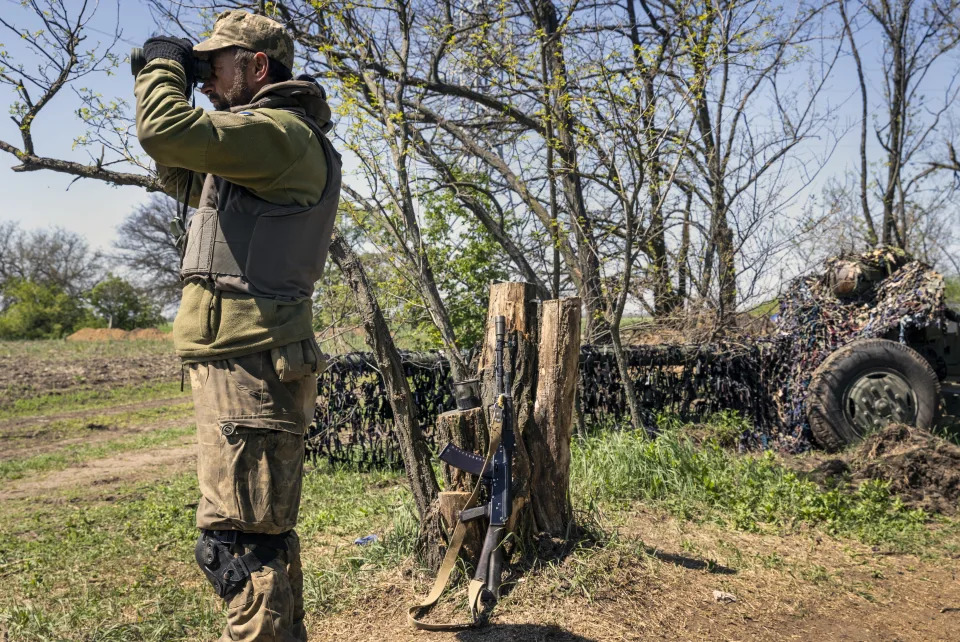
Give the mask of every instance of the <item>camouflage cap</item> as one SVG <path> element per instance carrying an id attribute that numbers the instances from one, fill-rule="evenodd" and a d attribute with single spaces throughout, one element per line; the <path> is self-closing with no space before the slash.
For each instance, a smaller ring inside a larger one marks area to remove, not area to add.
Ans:
<path id="1" fill-rule="evenodd" d="M 213 51 L 224 48 L 237 46 L 257 52 L 263 52 L 270 58 L 282 64 L 290 70 L 293 66 L 293 40 L 281 24 L 266 17 L 239 10 L 228 10 L 219 15 L 213 29 L 211 37 L 194 46 L 194 51 L 200 53 Z"/>

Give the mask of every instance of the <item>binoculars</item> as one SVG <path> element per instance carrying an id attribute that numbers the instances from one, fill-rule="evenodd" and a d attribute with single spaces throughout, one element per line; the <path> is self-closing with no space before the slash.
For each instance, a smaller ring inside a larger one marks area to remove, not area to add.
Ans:
<path id="1" fill-rule="evenodd" d="M 202 83 L 209 79 L 212 73 L 212 68 L 208 60 L 193 56 L 193 76 L 195 83 Z M 131 50 L 130 56 L 131 72 L 135 77 L 144 68 L 147 62 L 143 49 L 139 47 L 136 47 Z"/>

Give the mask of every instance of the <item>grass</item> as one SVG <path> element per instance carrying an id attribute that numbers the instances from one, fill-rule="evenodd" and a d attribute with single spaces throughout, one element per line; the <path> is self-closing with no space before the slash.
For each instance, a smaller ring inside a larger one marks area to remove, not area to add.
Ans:
<path id="1" fill-rule="evenodd" d="M 13 480 L 63 469 L 83 462 L 124 452 L 150 449 L 169 445 L 195 432 L 194 424 L 157 430 L 139 434 L 135 436 L 100 442 L 94 444 L 74 446 L 68 449 L 62 449 L 21 459 L 13 459 L 0 462 L 0 480 Z"/>
<path id="2" fill-rule="evenodd" d="M 144 640 L 189 639 L 193 631 L 211 632 L 217 615 L 213 605 L 193 582 L 182 582 L 188 577 L 183 566 L 194 531 L 189 503 L 196 494 L 196 482 L 190 474 L 159 482 L 120 489 L 119 500 L 60 505 L 14 502 L 15 520 L 1 524 L 0 564 L 19 563 L 19 571 L 0 580 L 0 628 L 6 625 L 11 640 L 75 639 L 98 640 Z"/>
<path id="3" fill-rule="evenodd" d="M 640 504 L 670 513 L 691 534 L 705 527 L 721 537 L 683 539 L 678 551 L 703 560 L 704 572 L 748 566 L 797 577 L 813 585 L 833 583 L 834 571 L 819 561 L 798 564 L 767 548 L 762 555 L 745 554 L 725 538 L 730 531 L 777 533 L 813 531 L 902 551 L 941 550 L 927 514 L 905 508 L 880 481 L 826 491 L 798 477 L 771 453 L 740 455 L 722 447 L 740 427 L 741 418 L 727 413 L 696 429 L 705 441 L 696 444 L 684 432 L 687 428 L 664 421 L 665 432 L 655 440 L 634 432 L 603 433 L 575 439 L 572 456 L 572 498 L 584 521 L 605 516 L 606 535 L 598 544 L 579 546 L 561 565 L 545 566 L 530 583 L 553 595 L 582 595 L 590 599 L 626 568 L 659 564 L 655 550 L 638 539 L 619 535 L 615 526 Z M 221 605 L 192 563 L 197 485 L 193 472 L 158 480 L 109 488 L 76 488 L 41 499 L 8 500 L 0 505 L 0 630 L 12 640 L 195 640 L 215 637 L 222 621 Z M 357 606 L 385 576 L 413 560 L 418 524 L 402 471 L 355 471 L 322 463 L 305 475 L 299 527 L 304 559 L 306 608 L 311 617 L 326 617 Z M 181 427 L 0 464 L 0 479 L 10 479 L 129 449 L 161 446 L 192 432 L 192 427 Z M 373 533 L 378 542 L 362 547 L 354 545 L 354 539 Z"/>
<path id="4" fill-rule="evenodd" d="M 193 473 L 158 482 L 132 485 L 111 491 L 112 501 L 77 501 L 84 491 L 59 503 L 8 502 L 0 527 L 0 593 L 0 631 L 7 630 L 10 640 L 183 640 L 212 639 L 222 624 L 219 600 L 203 582 L 192 560 L 195 537 L 194 514 L 198 490 Z M 298 528 L 304 553 L 306 607 L 312 613 L 337 612 L 365 590 L 362 578 L 410 559 L 417 529 L 409 496 L 397 472 L 359 473 L 325 465 L 304 477 L 302 519 Z M 370 532 L 379 534 L 377 543 L 363 547 L 353 545 L 353 540 Z"/>
<path id="5" fill-rule="evenodd" d="M 921 551 L 929 542 L 928 515 L 922 511 L 910 509 L 891 493 L 886 482 L 875 480 L 864 482 L 860 486 L 824 490 L 783 466 L 774 453 L 769 451 L 755 455 L 738 455 L 721 447 L 715 438 L 698 445 L 680 430 L 668 429 L 656 439 L 649 439 L 645 433 L 621 432 L 588 437 L 575 443 L 572 455 L 572 493 L 578 503 L 585 506 L 610 505 L 619 506 L 638 501 L 658 506 L 683 519 L 705 519 L 740 530 L 753 531 L 774 528 L 790 530 L 803 526 L 816 528 L 833 535 L 852 537 L 871 544 L 882 544 L 897 550 Z"/>
<path id="6" fill-rule="evenodd" d="M 124 404 L 149 401 L 160 398 L 189 397 L 189 388 L 181 393 L 179 382 L 153 382 L 107 389 L 90 389 L 47 394 L 35 397 L 18 399 L 8 406 L 0 409 L 0 420 L 51 415 L 68 411 L 91 410 Z"/>
<path id="7" fill-rule="evenodd" d="M 108 341 L 103 342 L 87 341 L 43 340 L 41 341 L 0 341 L 0 358 L 10 358 L 15 361 L 29 363 L 33 366 L 42 362 L 67 363 L 101 358 L 108 359 L 131 357 L 170 356 L 173 351 L 171 341 L 161 340 Z"/>
<path id="8" fill-rule="evenodd" d="M 118 412 L 113 411 L 99 414 L 90 414 L 84 413 L 80 416 L 52 417 L 39 422 L 27 420 L 20 422 L 13 421 L 3 428 L 2 434 L 7 446 L 43 443 L 48 444 L 64 438 L 89 435 L 94 431 L 110 429 L 114 430 L 151 424 L 165 420 L 187 418 L 193 415 L 192 403 L 187 399 L 174 398 L 169 404 L 157 405 L 145 408 L 136 407 Z M 37 442 L 41 437 L 43 442 Z"/>

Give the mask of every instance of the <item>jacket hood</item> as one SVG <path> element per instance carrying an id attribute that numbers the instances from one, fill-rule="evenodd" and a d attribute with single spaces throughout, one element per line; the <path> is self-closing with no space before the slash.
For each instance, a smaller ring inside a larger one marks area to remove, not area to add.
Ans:
<path id="1" fill-rule="evenodd" d="M 237 112 L 253 108 L 281 108 L 302 110 L 304 114 L 315 121 L 324 134 L 332 130 L 331 111 L 322 88 L 316 81 L 298 79 L 267 85 L 262 88 L 253 98 L 250 104 L 231 108 L 230 112 Z"/>

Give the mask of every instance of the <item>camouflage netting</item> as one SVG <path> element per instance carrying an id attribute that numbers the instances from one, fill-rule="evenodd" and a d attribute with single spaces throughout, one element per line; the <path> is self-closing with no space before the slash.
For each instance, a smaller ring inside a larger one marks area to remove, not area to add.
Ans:
<path id="1" fill-rule="evenodd" d="M 942 276 L 922 262 L 916 261 L 899 249 L 883 248 L 857 255 L 842 256 L 829 259 L 820 273 L 795 280 L 781 298 L 774 348 L 777 357 L 771 361 L 772 400 L 777 405 L 782 425 L 776 434 L 780 447 L 790 450 L 801 450 L 809 447 L 810 439 L 805 407 L 807 389 L 816 368 L 837 348 L 858 339 L 884 338 L 903 342 L 910 331 L 943 323 L 945 307 Z"/>
<path id="2" fill-rule="evenodd" d="M 640 399 L 645 427 L 652 431 L 657 428 L 657 416 L 666 415 L 697 422 L 720 410 L 735 409 L 764 433 L 774 430 L 779 421 L 774 407 L 770 402 L 762 364 L 766 351 L 759 346 L 732 344 L 641 346 L 627 348 L 628 362 Z M 317 426 L 308 436 L 308 448 L 313 458 L 325 457 L 334 462 L 348 462 L 362 466 L 398 465 L 399 455 L 394 435 L 391 409 L 385 398 L 383 383 L 369 353 L 352 353 L 336 357 L 318 382 Z M 624 427 L 628 422 L 628 412 L 613 351 L 586 345 L 581 348 L 578 402 L 586 425 L 592 429 Z M 455 408 L 448 363 L 438 352 L 402 353 L 404 368 L 420 414 L 420 426 L 430 446 L 436 448 L 434 425 L 438 414 Z"/>
<path id="3" fill-rule="evenodd" d="M 627 347 L 628 365 L 637 388 L 646 429 L 656 430 L 658 416 L 672 416 L 684 421 L 701 421 L 722 410 L 735 410 L 752 424 L 754 430 L 742 436 L 744 446 L 772 446 L 793 451 L 807 449 L 811 442 L 805 416 L 806 391 L 815 368 L 835 349 L 856 339 L 880 337 L 902 341 L 909 331 L 941 322 L 944 317 L 943 279 L 937 272 L 897 250 L 886 249 L 828 260 L 820 274 L 795 280 L 782 298 L 774 336 L 745 341 L 701 345 L 660 345 Z M 311 430 L 307 440 L 310 456 L 367 466 L 399 465 L 399 457 L 390 410 L 380 376 L 369 352 L 337 356 L 318 382 L 317 427 Z M 585 424 L 592 429 L 622 427 L 628 424 L 628 412 L 614 355 L 608 349 L 584 345 L 581 351 L 577 402 Z M 455 407 L 448 364 L 438 352 L 402 353 L 405 371 L 418 408 L 420 427 L 431 446 L 436 448 L 434 426 L 437 415 Z"/>
<path id="4" fill-rule="evenodd" d="M 385 393 L 384 383 L 371 353 L 350 353 L 335 357 L 318 380 L 318 396 L 315 414 L 316 426 L 307 434 L 307 449 L 311 458 L 325 457 L 334 462 L 348 462 L 364 467 L 392 466 L 400 463 L 397 439 L 393 433 L 393 414 Z M 420 428 L 433 446 L 433 427 L 439 414 L 455 407 L 448 363 L 437 351 L 419 353 L 401 352 L 404 370 L 419 413 Z"/>

